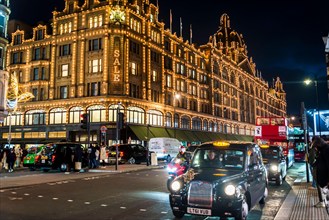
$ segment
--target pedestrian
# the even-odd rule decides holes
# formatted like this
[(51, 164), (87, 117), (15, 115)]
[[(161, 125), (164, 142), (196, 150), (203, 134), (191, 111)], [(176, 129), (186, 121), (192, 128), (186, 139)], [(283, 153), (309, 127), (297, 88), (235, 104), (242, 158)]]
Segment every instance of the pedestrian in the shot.
[(14, 151), (14, 148), (11, 148), (8, 153), (7, 158), (8, 168), (8, 172), (13, 172), (14, 170), (14, 164), (16, 160), (16, 155)]
[(314, 147), (313, 146), (311, 142), (310, 147), (308, 151), (308, 154), (306, 158), (307, 158), (307, 162), (309, 165), (312, 176), (312, 188), (316, 189), (316, 168), (315, 164), (316, 156), (316, 148)]
[(15, 150), (16, 159), (15, 163), (15, 167), (19, 168), (21, 164), (22, 154), (23, 154), (22, 150), (20, 146), (16, 146), (14, 152)]
[(100, 160), (102, 163), (103, 168), (105, 168), (105, 160), (107, 159), (106, 148), (106, 147), (103, 143), (100, 148)]
[(87, 150), (90, 152), (89, 155), (89, 168), (91, 168), (92, 169), (97, 167), (96, 158), (96, 147), (94, 147), (91, 143), (90, 145), (90, 149)]
[(320, 208), (325, 207), (323, 196), (323, 188), (325, 187), (329, 187), (329, 146), (321, 137), (317, 136), (315, 136), (312, 140), (312, 147), (315, 147), (316, 151), (316, 155), (314, 165), (316, 172), (315, 177), (316, 175), (316, 182), (318, 193), (319, 201), (315, 206), (315, 207)]
[(66, 165), (66, 171), (69, 172), (71, 171), (72, 164), (73, 162), (72, 157), (73, 153), (72, 155), (72, 151), (71, 147), (67, 146), (64, 152), (63, 160)]
[(76, 171), (81, 171), (82, 167), (82, 166), (83, 150), (81, 146), (79, 144), (76, 148), (74, 154), (75, 152), (74, 156), (75, 168)]

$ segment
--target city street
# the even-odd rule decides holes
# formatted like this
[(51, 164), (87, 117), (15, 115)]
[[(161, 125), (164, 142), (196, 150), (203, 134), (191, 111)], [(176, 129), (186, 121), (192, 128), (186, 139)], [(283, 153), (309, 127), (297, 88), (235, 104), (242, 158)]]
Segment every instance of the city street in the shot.
[[(33, 179), (40, 178), (40, 182), (47, 176), (56, 176), (51, 182), (13, 188), (2, 189), (0, 195), (1, 202), (0, 211), (0, 218), (8, 220), (13, 219), (34, 219), (38, 218), (55, 219), (175, 219), (171, 211), (168, 199), (168, 192), (166, 188), (167, 171), (163, 168), (157, 168), (126, 173), (109, 174), (99, 173), (86, 173), (82, 174), (81, 178), (63, 180), (61, 177), (75, 174), (54, 173), (44, 174), (38, 171), (34, 172), (29, 171), (13, 173), (14, 175), (19, 176), (19, 181), (25, 181), (27, 175), (33, 175)], [(249, 214), (248, 219), (274, 219), (275, 216), (291, 188), (291, 184), (303, 175), (305, 170), (305, 163), (296, 163), (288, 171), (288, 175), (285, 183), (281, 186), (277, 186), (272, 183), (269, 188), (269, 195), (264, 206), (257, 205)], [(185, 215), (183, 219), (206, 219), (203, 217), (198, 217), (189, 215)], [(1, 173), (1, 178), (13, 178), (8, 175)], [(217, 218), (205, 218), (208, 219), (219, 219)]]

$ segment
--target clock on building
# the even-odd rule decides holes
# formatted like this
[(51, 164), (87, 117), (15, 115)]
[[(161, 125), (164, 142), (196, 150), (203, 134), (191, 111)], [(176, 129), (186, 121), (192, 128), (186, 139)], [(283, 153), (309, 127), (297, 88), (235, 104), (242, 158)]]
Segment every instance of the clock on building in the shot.
[(115, 6), (117, 7), (114, 7), (110, 13), (110, 20), (114, 23), (120, 23), (120, 24), (124, 22), (125, 20), (125, 12), (122, 10), (121, 10), (119, 6)]

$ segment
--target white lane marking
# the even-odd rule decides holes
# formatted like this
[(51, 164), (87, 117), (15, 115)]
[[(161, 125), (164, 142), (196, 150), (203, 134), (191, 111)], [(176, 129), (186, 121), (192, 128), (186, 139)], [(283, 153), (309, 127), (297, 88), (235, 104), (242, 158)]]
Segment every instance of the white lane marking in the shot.
[(141, 212), (146, 212), (148, 210), (144, 209), (140, 209)]
[(168, 214), (168, 212), (164, 211), (162, 211), (161, 214)]
[(29, 196), (31, 194), (27, 193), (24, 193), (25, 196)]
[(83, 204), (89, 205), (90, 203), (91, 202), (86, 202)]
[(13, 194), (17, 194), (17, 192), (10, 192)]
[(53, 200), (58, 200), (58, 198), (54, 197)]
[(73, 200), (66, 200), (69, 202), (73, 202)]
[(120, 207), (120, 209), (126, 209), (126, 207)]
[(39, 199), (40, 198), (44, 197), (42, 195), (38, 195)]
[(6, 191), (4, 190), (0, 190), (1, 193)]
[(107, 207), (107, 204), (101, 204), (102, 207)]

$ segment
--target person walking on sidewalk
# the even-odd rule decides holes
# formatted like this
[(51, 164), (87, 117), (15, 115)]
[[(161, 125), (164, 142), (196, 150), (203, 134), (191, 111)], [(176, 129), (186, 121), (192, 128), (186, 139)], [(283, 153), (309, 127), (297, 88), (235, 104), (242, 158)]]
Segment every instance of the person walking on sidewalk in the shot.
[(14, 164), (16, 160), (16, 155), (14, 151), (14, 148), (11, 148), (7, 156), (8, 170), (8, 172), (13, 172), (14, 170)]
[(311, 143), (310, 145), (310, 149), (309, 147), (307, 158), (307, 162), (310, 166), (310, 168), (312, 176), (312, 186), (315, 190), (316, 186), (316, 168), (315, 164), (316, 156), (316, 149)]
[(317, 136), (315, 136), (312, 141), (312, 146), (313, 148), (314, 146), (317, 151), (316, 156), (314, 167), (316, 171), (316, 182), (318, 193), (319, 198), (319, 202), (314, 206), (320, 208), (325, 207), (323, 195), (323, 189), (321, 188), (328, 187), (329, 187), (329, 146), (321, 137)]
[(100, 160), (102, 163), (103, 168), (105, 168), (105, 161), (107, 158), (106, 151), (106, 147), (103, 143), (100, 147)]

